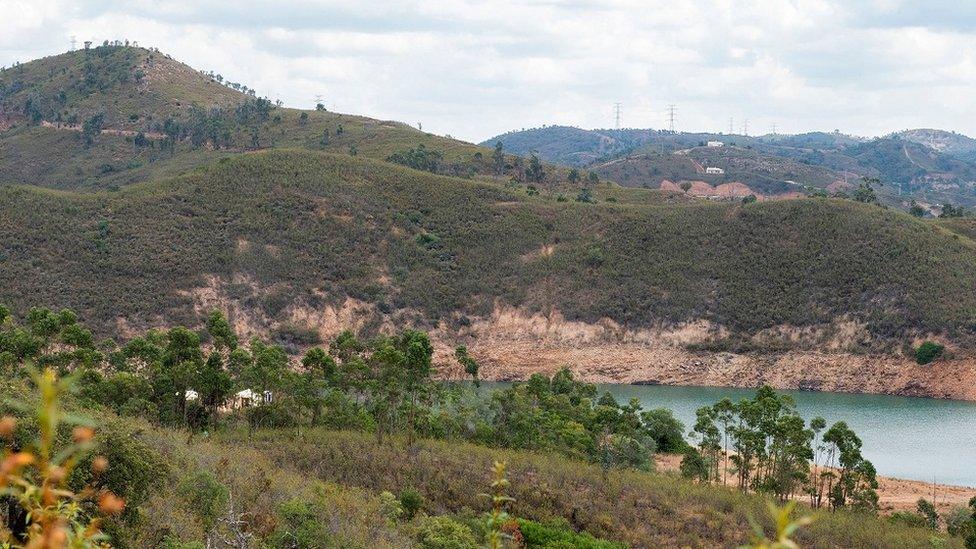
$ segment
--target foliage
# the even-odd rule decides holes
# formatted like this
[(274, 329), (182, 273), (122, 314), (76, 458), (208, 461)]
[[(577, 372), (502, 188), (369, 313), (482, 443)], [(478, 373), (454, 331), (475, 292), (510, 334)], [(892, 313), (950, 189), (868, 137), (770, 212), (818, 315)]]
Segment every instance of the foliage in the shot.
[(448, 517), (425, 517), (421, 524), (417, 536), (419, 546), (423, 549), (476, 549), (480, 547), (469, 527)]
[(761, 527), (756, 522), (752, 521), (755, 537), (752, 543), (743, 547), (743, 549), (799, 549), (799, 545), (791, 539), (800, 528), (811, 523), (813, 519), (809, 516), (802, 516), (798, 518), (793, 518), (796, 501), (790, 501), (780, 508), (771, 503), (768, 504), (770, 515), (774, 518), (775, 532), (773, 539), (768, 538)]
[[(95, 433), (91, 427), (78, 424), (78, 419), (65, 414), (61, 407), (61, 401), (70, 388), (71, 379), (59, 379), (52, 368), (33, 374), (39, 401), (34, 411), (38, 438), (26, 448), (16, 448), (12, 440), (17, 421), (8, 415), (0, 419), (0, 437), (4, 438), (2, 458), (0, 462), (0, 496), (10, 496), (16, 504), (15, 511), (5, 517), (5, 524), (0, 524), (0, 541), (5, 545), (24, 543), (23, 547), (109, 547), (101, 527), (102, 519), (91, 517), (85, 504), (96, 505), (99, 513), (108, 516), (119, 513), (124, 509), (125, 502), (109, 491), (88, 485), (76, 493), (67, 488), (68, 479), (90, 448)], [(75, 423), (71, 442), (60, 448), (57, 439), (62, 423)], [(100, 456), (91, 463), (93, 475), (98, 476), (109, 467), (108, 459)]]
[(915, 358), (917, 363), (921, 365), (929, 364), (930, 363), (941, 356), (945, 350), (945, 346), (931, 341), (924, 341), (915, 351)]
[[(861, 455), (861, 439), (842, 421), (835, 423), (820, 436), (827, 423), (821, 418), (813, 418), (808, 428), (790, 396), (778, 394), (767, 385), (758, 390), (755, 397), (734, 403), (727, 399), (699, 409), (693, 431), (699, 441), (697, 454), (687, 454), (682, 464), (683, 473), (690, 477), (704, 476), (709, 480), (725, 484), (730, 470), (734, 472), (734, 482), (740, 489), (771, 493), (781, 501), (786, 501), (805, 491), (810, 497), (812, 507), (819, 507), (827, 502), (833, 509), (849, 505), (862, 510), (877, 511), (877, 485), (874, 466)], [(702, 475), (702, 463), (707, 467), (707, 475)]]

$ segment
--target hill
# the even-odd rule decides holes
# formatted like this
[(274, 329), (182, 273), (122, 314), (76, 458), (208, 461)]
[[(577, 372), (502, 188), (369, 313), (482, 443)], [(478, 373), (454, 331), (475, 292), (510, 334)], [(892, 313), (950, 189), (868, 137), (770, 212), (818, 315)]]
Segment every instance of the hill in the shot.
[[(757, 195), (787, 193), (809, 187), (838, 191), (855, 186), (861, 177), (878, 178), (884, 183), (878, 190), (881, 200), (887, 204), (907, 209), (912, 200), (935, 207), (945, 203), (976, 206), (976, 164), (968, 155), (966, 137), (920, 130), (876, 139), (862, 139), (838, 133), (819, 132), (796, 135), (767, 135), (759, 137), (702, 133), (676, 133), (641, 129), (593, 130), (552, 126), (500, 135), (484, 143), (502, 142), (507, 149), (517, 154), (536, 151), (544, 160), (597, 170), (628, 185), (657, 188), (663, 178), (678, 184), (675, 178), (691, 181), (704, 181), (713, 185), (735, 182), (745, 184)], [(701, 177), (702, 165), (677, 169), (684, 159), (672, 159), (668, 155), (685, 154), (689, 150), (703, 152), (707, 159), (717, 155), (726, 157), (715, 163), (726, 171), (721, 177)], [(709, 151), (704, 147), (708, 141), (718, 141), (726, 145), (721, 150)]]
[(36, 60), (0, 71), (0, 185), (23, 183), (63, 189), (103, 189), (185, 172), (234, 154), (280, 147), (294, 147), (356, 154), (381, 159), (425, 146), (424, 160), (432, 171), (464, 177), (499, 172), (488, 149), (422, 132), (405, 124), (319, 110), (307, 111), (282, 108), (242, 85), (224, 81), (219, 75), (201, 73), (159, 52), (132, 46), (106, 45)]
[(934, 150), (951, 155), (970, 162), (976, 160), (976, 139), (958, 133), (935, 129), (915, 129), (897, 132), (894, 136), (923, 145)]
[(43, 303), (76, 308), (94, 320), (102, 333), (118, 333), (117, 314), (133, 318), (145, 325), (198, 322), (209, 306), (235, 307), (256, 330), (285, 332), (296, 324), (320, 329), (324, 310), (356, 311), (361, 323), (380, 326), (385, 318), (406, 316), (427, 327), (442, 322), (459, 327), (504, 305), (542, 312), (558, 311), (569, 320), (593, 323), (608, 319), (630, 329), (706, 320), (742, 338), (779, 326), (825, 326), (844, 318), (865, 323), (874, 341), (898, 341), (918, 333), (944, 333), (966, 342), (976, 302), (969, 289), (976, 280), (976, 245), (900, 213), (844, 201), (817, 199), (745, 206), (697, 202), (605, 203), (562, 203), (491, 184), (448, 178), (362, 158), (301, 151), (271, 151), (233, 157), (185, 176), (126, 187), (116, 192), (77, 193), (8, 186), (0, 189), (0, 201), (9, 215), (0, 229), (0, 248), (4, 255), (0, 299), (20, 309)]

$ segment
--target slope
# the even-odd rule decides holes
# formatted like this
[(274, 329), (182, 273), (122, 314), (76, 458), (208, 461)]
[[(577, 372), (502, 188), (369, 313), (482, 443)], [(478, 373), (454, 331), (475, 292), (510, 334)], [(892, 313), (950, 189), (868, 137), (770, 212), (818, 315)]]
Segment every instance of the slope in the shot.
[(63, 189), (115, 188), (127, 184), (180, 173), (233, 154), (279, 147), (298, 147), (385, 159), (393, 154), (424, 146), (434, 161), (434, 171), (465, 177), (500, 172), (490, 161), (491, 150), (423, 132), (404, 124), (318, 110), (308, 111), (282, 108), (240, 84), (225, 82), (219, 75), (201, 73), (155, 50), (128, 46), (106, 45), (44, 58), (0, 71), (0, 184), (25, 183)]
[(75, 193), (24, 187), (0, 188), (0, 203), (9, 215), (0, 228), (0, 250), (5, 267), (0, 273), (0, 299), (20, 310), (39, 304), (70, 306), (94, 320), (103, 334), (125, 334), (116, 315), (135, 318), (140, 324), (197, 323), (210, 306), (235, 307), (264, 333), (296, 324), (319, 326), (327, 309), (356, 317), (358, 327), (378, 329), (389, 318), (407, 319), (422, 326), (463, 326), (503, 305), (544, 312), (558, 311), (568, 319), (592, 323), (607, 319), (631, 329), (705, 319), (741, 338), (777, 326), (824, 326), (843, 318), (864, 323), (875, 343), (889, 347), (916, 333), (943, 333), (968, 346), (976, 303), (976, 243), (900, 213), (845, 201), (813, 199), (743, 206), (684, 201), (637, 204), (560, 203), (497, 186), (429, 174), (362, 158), (298, 151), (270, 151), (233, 157), (179, 178), (126, 187), (116, 192)]

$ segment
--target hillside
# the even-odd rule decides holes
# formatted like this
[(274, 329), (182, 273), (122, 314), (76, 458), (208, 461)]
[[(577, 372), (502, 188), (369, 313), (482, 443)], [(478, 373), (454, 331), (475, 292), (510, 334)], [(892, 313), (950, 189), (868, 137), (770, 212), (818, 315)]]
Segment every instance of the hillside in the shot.
[(199, 322), (201, 312), (217, 305), (240, 310), (239, 321), (264, 332), (291, 330), (295, 324), (324, 331), (329, 309), (357, 317), (359, 325), (379, 327), (386, 318), (406, 317), (429, 327), (443, 321), (458, 328), (505, 305), (545, 313), (557, 311), (569, 320), (594, 323), (607, 319), (631, 329), (704, 320), (740, 339), (775, 327), (825, 327), (844, 319), (866, 324), (872, 345), (898, 346), (913, 334), (944, 333), (967, 345), (976, 299), (969, 290), (976, 281), (976, 245), (967, 238), (955, 238), (907, 215), (856, 203), (820, 199), (742, 206), (695, 202), (661, 202), (643, 205), (560, 203), (493, 185), (442, 177), (361, 158), (297, 151), (273, 151), (233, 157), (183, 177), (126, 187), (116, 192), (75, 193), (23, 187), (0, 188), (0, 201), (9, 215), (0, 229), (0, 248), (4, 255), (0, 300), (21, 309), (42, 303), (75, 308), (93, 320), (103, 334), (125, 332), (115, 317), (122, 314), (146, 325)]
[(401, 123), (317, 110), (310, 111), (282, 108), (238, 83), (218, 82), (219, 76), (201, 73), (157, 51), (137, 47), (108, 45), (66, 53), (18, 65), (0, 72), (0, 184), (22, 183), (64, 189), (103, 189), (185, 172), (234, 154), (283, 147), (324, 150), (381, 159), (424, 145), (431, 168), (440, 173), (466, 177), (502, 171), (492, 163), (490, 150), (423, 132)]
[(958, 133), (935, 129), (916, 129), (907, 130), (894, 134), (902, 139), (918, 143), (934, 150), (954, 156), (964, 160), (972, 161), (976, 160), (976, 139)]
[[(399, 434), (379, 443), (371, 433), (328, 427), (341, 419), (334, 397), (327, 406), (332, 415), (326, 422), (290, 427), (254, 429), (255, 412), (281, 412), (270, 405), (225, 413), (212, 433), (202, 434), (191, 428), (160, 425), (135, 415), (118, 415), (92, 398), (105, 398), (97, 393), (87, 392), (69, 403), (70, 417), (85, 417), (97, 427), (77, 469), (67, 464), (71, 488), (85, 483), (120, 496), (126, 507), (100, 525), (114, 547), (198, 547), (229, 540), (245, 546), (291, 547), (422, 548), (451, 547), (475, 549), (491, 524), (486, 519), (492, 501), (482, 495), (491, 491), (493, 462), (506, 463), (504, 494), (512, 498), (504, 507), (512, 518), (505, 530), (518, 531), (528, 548), (579, 547), (594, 549), (652, 548), (677, 544), (687, 547), (736, 547), (750, 540), (754, 520), (765, 529), (773, 528), (764, 505), (766, 496), (695, 482), (674, 475), (632, 468), (610, 468), (548, 452), (505, 449), (455, 440), (410, 440)], [(805, 547), (927, 547), (936, 539), (941, 547), (962, 548), (963, 539), (847, 508), (828, 511), (800, 508), (817, 519), (792, 536)], [(32, 404), (38, 398), (17, 378), (0, 381), (3, 393)], [(0, 401), (0, 413), (20, 415), (17, 441), (28, 440), (35, 429), (20, 409)], [(106, 460), (109, 469), (101, 475), (89, 473), (94, 455)], [(18, 526), (5, 518), (0, 524)]]
[[(889, 205), (906, 209), (912, 201), (935, 206), (947, 203), (976, 206), (976, 165), (970, 157), (965, 136), (925, 130), (918, 130), (876, 139), (862, 139), (838, 133), (819, 132), (795, 135), (767, 135), (759, 137), (702, 133), (675, 133), (640, 129), (594, 130), (551, 126), (501, 135), (483, 142), (489, 144), (500, 140), (509, 151), (519, 154), (536, 151), (544, 160), (597, 170), (625, 185), (656, 188), (662, 180), (704, 181), (712, 185), (735, 182), (745, 184), (757, 195), (788, 193), (807, 187), (829, 189), (833, 192), (851, 188), (862, 177), (879, 178), (883, 184), (878, 189), (880, 200)], [(701, 164), (692, 173), (687, 167), (677, 168), (684, 160), (669, 157), (690, 150), (703, 152), (704, 160), (712, 160), (726, 172), (720, 177), (701, 177)], [(709, 141), (722, 141), (726, 146), (721, 150), (707, 151), (704, 146)]]

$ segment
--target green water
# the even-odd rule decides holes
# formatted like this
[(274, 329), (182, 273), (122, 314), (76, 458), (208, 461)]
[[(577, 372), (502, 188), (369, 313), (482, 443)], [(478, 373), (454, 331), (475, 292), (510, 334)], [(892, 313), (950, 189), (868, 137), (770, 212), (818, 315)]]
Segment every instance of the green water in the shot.
[[(862, 439), (864, 456), (872, 461), (880, 475), (924, 481), (976, 487), (976, 403), (922, 398), (813, 392), (783, 391), (793, 397), (802, 416), (807, 419), (820, 415), (830, 423), (841, 420), (846, 421)], [(736, 401), (754, 395), (752, 390), (722, 388), (620, 385), (600, 385), (601, 391), (608, 391), (621, 403), (637, 397), (645, 408), (670, 408), (685, 425), (687, 431), (694, 422), (695, 410), (703, 405), (710, 405), (726, 397)], [(508, 384), (489, 384), (497, 387)]]

